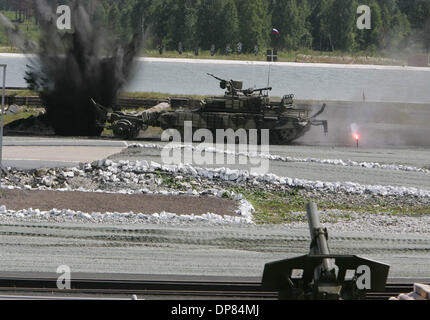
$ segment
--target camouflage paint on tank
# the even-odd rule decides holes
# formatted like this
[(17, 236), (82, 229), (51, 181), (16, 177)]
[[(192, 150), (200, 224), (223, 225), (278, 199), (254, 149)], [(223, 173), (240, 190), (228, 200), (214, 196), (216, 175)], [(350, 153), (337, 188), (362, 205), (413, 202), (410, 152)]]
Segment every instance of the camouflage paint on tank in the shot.
[(293, 95), (286, 95), (279, 101), (273, 101), (262, 91), (270, 91), (272, 88), (252, 89), (242, 90), (242, 82), (232, 80), (228, 81), (215, 77), (220, 83), (220, 87), (227, 90), (224, 96), (207, 98), (198, 105), (191, 105), (191, 99), (181, 98), (170, 98), (170, 104), (173, 110), (159, 115), (157, 123), (163, 129), (176, 129), (183, 134), (184, 128), (184, 123), (188, 121), (192, 122), (193, 131), (203, 128), (213, 131), (220, 129), (231, 129), (236, 130), (241, 129), (250, 130), (254, 129), (261, 130), (270, 129), (270, 144), (287, 144), (299, 138), (309, 131), (312, 125), (322, 125), (327, 132), (327, 122), (323, 120), (315, 120), (315, 116), (310, 118), (308, 110), (295, 108)]
[(176, 129), (183, 135), (185, 122), (191, 122), (193, 131), (200, 129), (208, 129), (215, 133), (217, 129), (231, 129), (235, 131), (240, 129), (249, 130), (269, 130), (271, 144), (288, 144), (304, 135), (313, 126), (322, 126), (327, 134), (327, 121), (314, 119), (324, 111), (325, 105), (315, 116), (309, 116), (309, 111), (295, 107), (294, 102), (294, 95), (285, 95), (280, 101), (270, 100), (268, 93), (272, 88), (250, 89), (242, 89), (243, 85), (242, 81), (224, 80), (209, 74), (220, 82), (220, 88), (226, 90), (224, 96), (206, 98), (201, 101), (184, 98), (170, 98), (169, 105), (157, 106), (148, 110), (137, 116), (133, 116), (118, 112), (114, 113), (110, 117), (114, 133), (121, 138), (135, 138), (141, 129), (151, 126), (161, 127), (163, 130)]

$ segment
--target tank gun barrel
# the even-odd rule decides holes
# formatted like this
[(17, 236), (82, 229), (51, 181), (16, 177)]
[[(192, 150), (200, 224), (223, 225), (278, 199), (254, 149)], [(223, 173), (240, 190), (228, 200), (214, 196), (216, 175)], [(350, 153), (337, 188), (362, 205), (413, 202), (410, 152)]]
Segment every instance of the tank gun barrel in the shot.
[(254, 93), (255, 92), (260, 92), (261, 95), (262, 91), (271, 91), (272, 89), (272, 87), (267, 87), (265, 88), (254, 89), (250, 88), (250, 89), (241, 90), (238, 92), (241, 92), (246, 95), (250, 95)]
[(212, 77), (220, 82), (220, 88), (223, 89), (227, 89), (228, 92), (230, 92), (234, 94), (236, 94), (237, 91), (232, 80), (228, 81), (229, 80), (222, 79), (212, 74), (208, 73), (206, 74)]
[[(328, 239), (328, 234), (327, 229), (322, 228), (320, 224), (319, 214), (317, 208), (316, 204), (311, 202), (307, 204), (307, 212), (309, 227), (310, 234), (312, 241), (310, 252), (310, 254), (321, 255), (330, 255), (327, 239)], [(335, 267), (332, 259), (325, 258), (322, 263), (323, 271), (327, 273), (334, 271)]]
[(264, 87), (266, 88), (254, 89), (254, 92), (261, 91), (270, 91), (274, 88), (270, 87)]
[(219, 81), (223, 81), (227, 82), (229, 81), (220, 78), (212, 74), (208, 73), (206, 74), (208, 75)]

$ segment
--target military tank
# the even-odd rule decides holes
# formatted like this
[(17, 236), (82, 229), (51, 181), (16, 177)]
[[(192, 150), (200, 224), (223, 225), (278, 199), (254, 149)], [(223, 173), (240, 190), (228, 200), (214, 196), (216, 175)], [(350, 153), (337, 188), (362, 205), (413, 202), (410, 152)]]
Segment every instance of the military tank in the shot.
[(144, 130), (149, 126), (160, 127), (164, 130), (175, 129), (179, 131), (184, 139), (184, 124), (191, 121), (193, 133), (200, 128), (209, 129), (215, 135), (217, 129), (250, 130), (255, 129), (259, 132), (264, 129), (269, 129), (270, 144), (288, 144), (304, 135), (313, 126), (324, 126), (324, 132), (328, 133), (328, 124), (326, 120), (316, 120), (316, 117), (324, 112), (326, 105), (322, 106), (321, 110), (311, 117), (308, 110), (296, 108), (294, 104), (294, 94), (284, 95), (281, 99), (270, 99), (268, 92), (273, 89), (269, 87), (256, 89), (243, 89), (243, 82), (239, 81), (221, 79), (211, 74), (207, 74), (220, 82), (220, 89), (226, 90), (223, 96), (207, 98), (201, 101), (185, 98), (170, 98), (168, 105), (159, 105), (144, 112), (137, 116), (133, 116), (118, 112), (113, 113), (109, 116), (115, 136), (126, 139), (136, 138), (140, 130)]
[(310, 117), (308, 110), (296, 108), (294, 104), (294, 95), (290, 94), (277, 101), (269, 98), (268, 92), (273, 89), (269, 87), (256, 89), (243, 89), (243, 82), (239, 81), (221, 79), (211, 74), (207, 74), (220, 82), (220, 88), (226, 91), (224, 96), (207, 98), (198, 106), (191, 106), (189, 99), (177, 98), (170, 98), (170, 106), (174, 111), (161, 114), (158, 119), (159, 126), (163, 129), (175, 129), (183, 134), (185, 120), (192, 122), (193, 131), (203, 128), (211, 130), (215, 136), (216, 129), (231, 129), (235, 130), (242, 129), (248, 130), (255, 129), (260, 130), (269, 128), (270, 144), (288, 144), (301, 137), (310, 130), (311, 126), (324, 126), (324, 132), (328, 133), (328, 125), (326, 120), (316, 120), (316, 117), (323, 113), (326, 106), (324, 104), (319, 112)]

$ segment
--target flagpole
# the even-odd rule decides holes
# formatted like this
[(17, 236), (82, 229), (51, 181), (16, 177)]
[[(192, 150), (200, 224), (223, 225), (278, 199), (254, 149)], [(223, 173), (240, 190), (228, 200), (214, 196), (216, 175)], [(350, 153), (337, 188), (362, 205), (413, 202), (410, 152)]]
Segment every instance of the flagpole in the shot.
[[(271, 67), (274, 61), (274, 51), (272, 47), (271, 52), (271, 62), (269, 62), (268, 80), (267, 87), (270, 87), (270, 81), (271, 71)], [(279, 31), (277, 29), (273, 28), (272, 29), (272, 33), (276, 35), (279, 35)], [(267, 90), (267, 94), (268, 96), (268, 92)]]
[(6, 78), (6, 73), (7, 65), (5, 64), (0, 64), (0, 68), (3, 68), (3, 82), (1, 98), (1, 109), (0, 130), (0, 189), (1, 187), (1, 179), (3, 175), (3, 134), (4, 118), (5, 98)]

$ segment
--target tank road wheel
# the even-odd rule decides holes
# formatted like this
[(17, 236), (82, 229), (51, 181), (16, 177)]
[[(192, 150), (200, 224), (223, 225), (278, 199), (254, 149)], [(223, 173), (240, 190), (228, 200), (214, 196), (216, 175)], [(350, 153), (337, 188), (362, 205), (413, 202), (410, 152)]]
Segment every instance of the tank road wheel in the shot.
[(281, 143), (289, 143), (298, 138), (297, 130), (296, 129), (292, 129), (290, 130), (284, 130), (280, 132), (281, 134)]
[(139, 127), (134, 125), (131, 121), (127, 120), (120, 120), (116, 122), (115, 122), (112, 127), (115, 138), (116, 137), (124, 139), (134, 139), (138, 137), (140, 129)]
[(277, 145), (282, 145), (291, 143), (294, 140), (298, 138), (298, 134), (296, 129), (290, 129), (288, 130), (271, 130), (270, 133), (270, 144)]
[(280, 136), (279, 132), (274, 130), (270, 130), (269, 137), (269, 144), (272, 145), (279, 145), (281, 140), (280, 141)]

